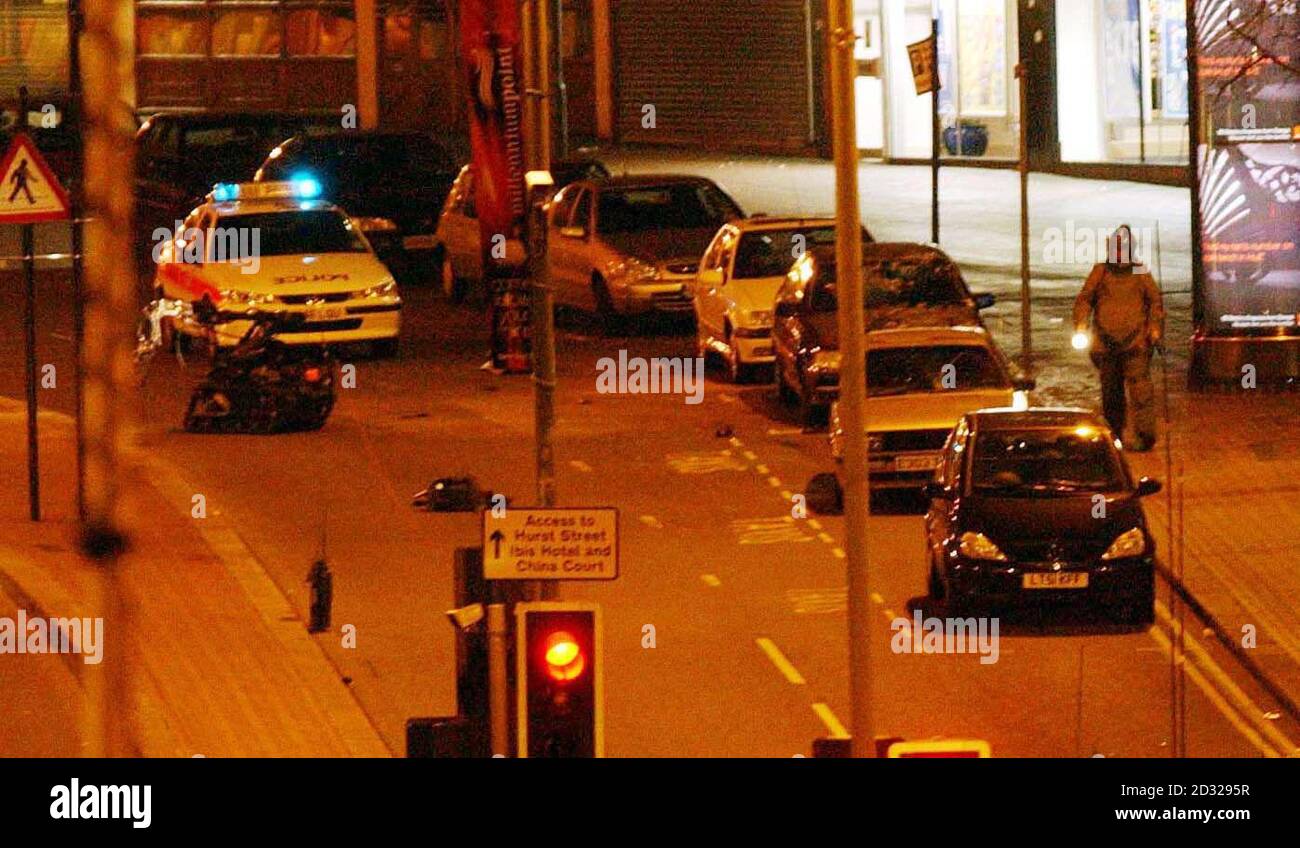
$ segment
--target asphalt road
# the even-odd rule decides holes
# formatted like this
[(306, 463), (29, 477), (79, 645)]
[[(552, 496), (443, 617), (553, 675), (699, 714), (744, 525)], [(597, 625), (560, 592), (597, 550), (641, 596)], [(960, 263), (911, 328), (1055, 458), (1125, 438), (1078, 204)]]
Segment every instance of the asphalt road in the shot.
[[(701, 405), (673, 395), (602, 395), (595, 390), (596, 360), (605, 355), (687, 356), (693, 346), (689, 330), (651, 326), (622, 339), (604, 339), (573, 318), (564, 322), (559, 345), (557, 484), (561, 504), (617, 506), (621, 517), (622, 574), (616, 582), (565, 585), (561, 596), (598, 600), (604, 608), (608, 754), (615, 756), (791, 756), (808, 753), (813, 737), (838, 734), (849, 721), (843, 544), (840, 518), (794, 518), (789, 498), (830, 461), (824, 433), (803, 433), (767, 385), (729, 387), (712, 371)], [(323, 549), (335, 573), (334, 634), (318, 637), (393, 750), (401, 752), (406, 717), (453, 714), (452, 630), (442, 613), (451, 606), (453, 549), (478, 543), (479, 521), (471, 514), (435, 515), (411, 509), (409, 496), (436, 477), (469, 474), (520, 504), (533, 503), (532, 388), (529, 379), (480, 372), (486, 330), (481, 315), (470, 307), (450, 307), (423, 289), (407, 290), (403, 349), (395, 361), (343, 355), (357, 370), (357, 388), (342, 390), (334, 415), (320, 433), (258, 437), (189, 435), (178, 430), (184, 401), (203, 365), (162, 358), (153, 364), (140, 391), (142, 439), (206, 498), (211, 519), (229, 522), (300, 611), (307, 608), (306, 571)], [(926, 608), (921, 518), (914, 503), (877, 502), (870, 526), (875, 734), (913, 738), (942, 736), (986, 739), (997, 756), (1169, 756), (1172, 724), (1170, 655), (1158, 629), (1120, 628), (1088, 615), (1003, 618), (996, 663), (982, 663), (978, 655), (908, 655), (890, 651), (891, 621)], [(1187, 754), (1206, 756), (1258, 756), (1262, 741), (1204, 678), (1188, 683)], [(54, 362), (61, 377), (41, 402), (68, 412), (71, 406), (70, 305), (58, 277), (41, 279), (40, 362)], [(9, 275), (0, 291), (0, 394), (21, 395), (18, 301)], [(1084, 389), (1046, 374), (1040, 396), (1056, 401), (1079, 399)], [(338, 630), (355, 624), (356, 647), (344, 647)], [(1039, 319), (1047, 323), (1064, 305), (1048, 302)]]

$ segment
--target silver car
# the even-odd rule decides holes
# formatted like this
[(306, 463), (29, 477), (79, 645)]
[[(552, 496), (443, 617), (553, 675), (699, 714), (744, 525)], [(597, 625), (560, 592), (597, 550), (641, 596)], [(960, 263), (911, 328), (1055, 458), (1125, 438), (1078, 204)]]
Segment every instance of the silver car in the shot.
[(548, 258), (557, 303), (597, 313), (608, 330), (615, 328), (623, 317), (655, 313), (690, 317), (694, 312), (693, 287), (700, 257), (722, 224), (745, 217), (738, 204), (712, 181), (703, 177), (645, 174), (574, 182), (557, 194), (548, 210)]

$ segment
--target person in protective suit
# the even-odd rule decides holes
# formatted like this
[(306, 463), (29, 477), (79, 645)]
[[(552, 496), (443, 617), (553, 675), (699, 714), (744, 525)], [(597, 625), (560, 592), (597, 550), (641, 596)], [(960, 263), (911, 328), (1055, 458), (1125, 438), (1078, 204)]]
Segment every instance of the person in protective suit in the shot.
[(1124, 445), (1127, 449), (1140, 452), (1152, 449), (1156, 439), (1155, 393), (1150, 374), (1151, 355), (1163, 340), (1164, 312), (1161, 294), (1147, 268), (1134, 256), (1131, 228), (1122, 224), (1108, 240), (1106, 261), (1095, 265), (1075, 301), (1072, 320), (1077, 334), (1090, 335), (1090, 356), (1100, 375), (1103, 415), (1117, 436), (1122, 439), (1130, 405), (1135, 438)]

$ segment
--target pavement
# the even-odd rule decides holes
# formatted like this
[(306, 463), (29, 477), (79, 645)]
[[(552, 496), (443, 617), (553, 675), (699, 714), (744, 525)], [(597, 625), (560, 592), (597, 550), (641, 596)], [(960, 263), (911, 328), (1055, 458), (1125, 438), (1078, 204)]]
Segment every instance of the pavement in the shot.
[[(220, 643), (235, 656), (219, 687), (227, 712), (191, 712), (177, 753), (214, 753), (222, 740), (322, 754), (363, 736), (357, 714), (325, 700), (327, 693), (352, 695), (388, 750), (400, 753), (406, 718), (452, 714), (451, 560), (455, 547), (478, 544), (478, 520), (471, 514), (427, 514), (410, 509), (408, 497), (435, 477), (468, 474), (520, 504), (532, 503), (532, 383), (481, 372), (487, 325), (474, 307), (447, 305), (426, 288), (407, 288), (402, 354), (395, 360), (352, 359), (358, 375), (322, 432), (268, 437), (189, 435), (176, 426), (201, 363), (157, 359), (139, 389), (142, 453), (171, 469), (147, 474), (156, 500), (133, 514), (153, 516), (135, 549), (211, 564), (179, 571), (137, 563), (136, 604), (186, 597), (186, 611), (159, 617), (155, 641), (197, 655), (195, 667)], [(595, 361), (622, 348), (641, 356), (686, 356), (692, 348), (690, 333), (651, 325), (610, 340), (568, 316), (559, 333), (556, 448), (559, 503), (619, 506), (624, 570), (613, 584), (566, 584), (561, 597), (599, 600), (605, 613), (608, 749), (615, 756), (789, 756), (806, 753), (814, 736), (840, 733), (848, 721), (842, 521), (835, 517), (797, 519), (789, 503), (810, 476), (831, 466), (824, 432), (804, 432), (768, 385), (730, 386), (712, 371), (699, 407), (672, 395), (608, 396), (595, 391)], [(1292, 753), (1299, 733), (1161, 587), (1161, 622), (1149, 629), (1119, 628), (1089, 617), (1006, 619), (997, 664), (969, 656), (898, 655), (888, 651), (891, 622), (925, 608), (921, 520), (913, 503), (881, 501), (871, 517), (876, 731), (919, 738), (941, 735), (986, 738), (999, 756), (1167, 756), (1179, 737), (1193, 756), (1265, 756)], [(1087, 225), (1108, 233), (1118, 216), (1138, 210), (1160, 222), (1162, 275), (1171, 314), (1161, 449), (1132, 459), (1135, 469), (1175, 484), (1146, 503), (1163, 555), (1232, 633), (1256, 626), (1255, 658), (1296, 696), (1298, 613), (1296, 474), (1300, 469), (1294, 395), (1185, 393), (1188, 318), (1185, 190), (1034, 176), (1034, 232)], [(1019, 354), (1018, 222), (1015, 172), (947, 168), (942, 246), (962, 262), (972, 287), (998, 295), (988, 324), (1009, 354)], [(831, 201), (830, 166), (823, 162), (617, 150), (606, 157), (614, 167), (717, 174), (747, 209), (777, 214), (826, 212)], [(1066, 314), (1087, 267), (1035, 251), (1033, 328), (1037, 402), (1096, 404), (1097, 381), (1086, 358), (1069, 350)], [(928, 238), (928, 170), (863, 164), (864, 219), (880, 239)], [(60, 575), (54, 585), (74, 585), (79, 568), (58, 518), (36, 532), (23, 520), (22, 462), (15, 459), (0, 543)], [(66, 280), (54, 270), (39, 278), (39, 360), (68, 375), (70, 314)], [(0, 273), (0, 395), (22, 396), (18, 287)], [(335, 573), (334, 630), (306, 638), (306, 569), (323, 549)], [(0, 681), (27, 680), (34, 712), (57, 700), (38, 694), (67, 684), (68, 664), (13, 663), (0, 656)], [(1170, 681), (1180, 615), (1189, 652), (1187, 702), (1180, 719)], [(41, 392), (42, 407), (66, 413), (72, 401), (68, 380)], [(170, 698), (207, 678), (197, 673), (156, 688)], [(42, 452), (50, 475), (69, 449), (56, 439)], [(301, 716), (307, 727), (335, 727), (300, 748)], [(190, 518), (192, 495), (206, 496), (208, 519)], [(9, 583), (0, 584), (7, 605), (25, 602)], [(354, 646), (340, 639), (345, 624), (355, 628)], [(655, 647), (645, 647), (645, 625), (654, 626)], [(38, 751), (66, 736), (28, 742)], [(248, 732), (264, 722), (282, 730)]]
[[(306, 633), (303, 621), (247, 554), (239, 538), (216, 514), (199, 521), (191, 518), (193, 488), (158, 458), (141, 456), (131, 484), (123, 487), (125, 513), (131, 517), (131, 549), (117, 562), (124, 614), (104, 619), (105, 628), (117, 628), (122, 655), (105, 654), (99, 664), (88, 664), (75, 654), (3, 655), (0, 663), (12, 712), (7, 710), (0, 751), (4, 755), (78, 755), (81, 682), (89, 671), (126, 674), (129, 703), (113, 705), (129, 717), (134, 754), (153, 757), (387, 756), (389, 752), (332, 666)], [(11, 399), (0, 400), (0, 531), (0, 592), (5, 616), (13, 619), (20, 608), (31, 618), (97, 617), (101, 571), (76, 555), (74, 446), (71, 419), (48, 411), (39, 416), (43, 516), (40, 523), (30, 522), (26, 500), (25, 407)]]

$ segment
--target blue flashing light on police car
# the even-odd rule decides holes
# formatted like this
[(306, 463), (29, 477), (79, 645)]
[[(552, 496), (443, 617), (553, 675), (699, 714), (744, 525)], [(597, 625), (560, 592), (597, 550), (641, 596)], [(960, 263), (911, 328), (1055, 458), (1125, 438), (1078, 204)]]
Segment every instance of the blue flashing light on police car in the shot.
[(304, 199), (313, 199), (321, 196), (322, 188), (320, 182), (311, 173), (300, 172), (293, 175), (290, 180), (295, 196)]
[(218, 183), (214, 186), (212, 194), (213, 200), (220, 202), (233, 202), (239, 198), (240, 190), (239, 184), (235, 183)]

